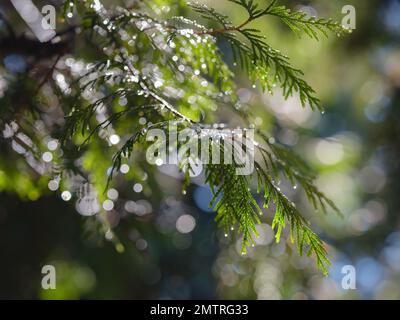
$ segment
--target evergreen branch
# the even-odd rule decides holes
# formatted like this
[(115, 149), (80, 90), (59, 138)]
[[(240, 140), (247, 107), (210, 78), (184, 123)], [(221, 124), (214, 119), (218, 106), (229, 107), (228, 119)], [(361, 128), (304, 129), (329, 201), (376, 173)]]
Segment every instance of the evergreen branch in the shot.
[[(144, 91), (146, 93), (163, 105), (167, 109), (172, 113), (179, 118), (180, 118), (189, 123), (194, 123), (196, 122), (187, 117), (181, 113), (176, 109), (165, 99), (155, 92), (156, 91), (151, 90), (145, 79), (141, 76), (138, 82), (140, 86)], [(121, 57), (132, 76), (139, 77), (139, 76), (134, 70), (134, 68), (129, 60), (123, 55), (125, 54), (120, 53), (119, 57)]]
[(213, 8), (207, 6), (207, 5), (203, 4), (193, 3), (189, 3), (189, 5), (194, 11), (198, 13), (204, 18), (212, 21), (213, 22), (217, 22), (223, 26), (225, 30), (226, 29), (232, 28), (232, 23), (229, 19), (228, 21), (228, 16), (222, 14), (218, 12)]
[(236, 165), (210, 165), (206, 166), (206, 183), (208, 183), (214, 195), (209, 205), (213, 205), (216, 201), (214, 208), (217, 212), (216, 220), (220, 226), (224, 229), (226, 235), (237, 226), (239, 234), (243, 235), (241, 254), (247, 253), (247, 247), (254, 244), (254, 236), (258, 236), (256, 225), (260, 223), (259, 217), (261, 210), (250, 191), (249, 184), (246, 176), (236, 175)]
[[(203, 5), (191, 5), (196, 12), (222, 27), (217, 29), (208, 29), (188, 20), (174, 18), (164, 24), (144, 14), (124, 10), (116, 16), (108, 16), (92, 11), (86, 17), (86, 29), (92, 31), (95, 24), (102, 30), (102, 42), (98, 44), (102, 49), (104, 42), (113, 52), (108, 60), (99, 64), (80, 79), (80, 92), (93, 89), (104, 97), (88, 104), (78, 99), (68, 117), (66, 131), (70, 139), (80, 127), (83, 134), (89, 132), (84, 144), (98, 131), (120, 121), (130, 110), (135, 111), (141, 108), (149, 113), (163, 107), (186, 128), (200, 128), (203, 126), (184, 114), (186, 109), (183, 99), (197, 95), (207, 103), (220, 97), (231, 93), (234, 87), (232, 74), (224, 61), (213, 36), (223, 37), (230, 43), (235, 60), (241, 64), (253, 82), (259, 81), (262, 87), (271, 91), (277, 81), (286, 99), (297, 91), (303, 106), (307, 104), (313, 109), (320, 108), (320, 102), (314, 95), (314, 91), (303, 79), (302, 71), (292, 67), (287, 57), (269, 46), (258, 30), (248, 27), (251, 22), (263, 16), (276, 16), (296, 32), (303, 32), (316, 39), (319, 32), (333, 31), (339, 33), (336, 25), (325, 19), (313, 20), (302, 13), (296, 13), (278, 5), (276, 0), (263, 9), (253, 0), (230, 0), (246, 9), (249, 17), (238, 25), (234, 26), (227, 16)], [(253, 245), (262, 211), (251, 191), (252, 178), (258, 181), (257, 193), (264, 192), (264, 206), (268, 207), (272, 201), (275, 205), (275, 214), (272, 224), (277, 242), (281, 239), (282, 230), (289, 224), (292, 242), (296, 241), (298, 250), (301, 255), (306, 248), (308, 255), (315, 255), (318, 268), (326, 274), (329, 261), (322, 241), (311, 229), (308, 222), (293, 204), (273, 182), (283, 173), (293, 185), (300, 184), (312, 204), (325, 210), (328, 206), (337, 209), (333, 203), (315, 187), (313, 178), (304, 162), (287, 149), (270, 142), (265, 135), (260, 134), (267, 144), (265, 148), (258, 145), (264, 163), (255, 162), (256, 172), (249, 176), (237, 175), (238, 164), (206, 164), (206, 181), (214, 194), (210, 205), (215, 204), (217, 222), (227, 233), (234, 228), (243, 238), (241, 251), (245, 254), (248, 246)], [(144, 149), (145, 143), (140, 139), (149, 128), (166, 125), (167, 116), (161, 113), (156, 117), (154, 113), (150, 116), (152, 124), (145, 129), (129, 123), (129, 135), (123, 136), (124, 144), (114, 155), (112, 168), (107, 181), (107, 187), (115, 171), (120, 168), (123, 158), (131, 156), (135, 145)], [(132, 94), (135, 106), (121, 110), (109, 107), (105, 116), (94, 125), (94, 116), (99, 107), (110, 103), (116, 98)], [(162, 90), (152, 82), (152, 71), (146, 73), (142, 71), (148, 67), (162, 69), (156, 77), (168, 83), (168, 90), (180, 93), (172, 94)], [(181, 170), (185, 171), (184, 189), (189, 182), (191, 165), (180, 165)], [(181, 29), (173, 23), (189, 25), (194, 29)], [(107, 71), (116, 67), (120, 72), (116, 75)], [(139, 36), (138, 45), (128, 39)], [(133, 82), (126, 80), (134, 78)]]
[(299, 94), (300, 100), (304, 107), (307, 103), (313, 109), (317, 109), (322, 110), (319, 99), (314, 96), (315, 92), (307, 82), (302, 78), (303, 74), (301, 70), (293, 68), (290, 64), (287, 56), (285, 56), (262, 41), (263, 37), (258, 35), (258, 31), (251, 29), (245, 29), (240, 31), (250, 42), (250, 46), (239, 39), (234, 33), (225, 33), (221, 35), (228, 39), (235, 59), (247, 72), (250, 79), (254, 82), (258, 81), (264, 90), (268, 90), (271, 94), (274, 87), (278, 81), (282, 89), (285, 100), (296, 92)]
[(124, 144), (114, 155), (112, 159), (112, 165), (110, 173), (109, 173), (106, 185), (105, 190), (107, 190), (113, 178), (114, 174), (115, 171), (120, 169), (121, 167), (122, 162), (122, 158), (129, 158), (133, 152), (134, 144), (143, 136), (146, 131), (142, 129), (133, 134)]
[[(255, 175), (257, 182), (257, 193), (264, 192), (264, 207), (268, 208), (271, 202), (275, 204), (275, 215), (271, 227), (276, 230), (275, 238), (278, 243), (281, 238), (281, 234), (287, 222), (290, 226), (291, 242), (296, 241), (299, 254), (302, 255), (305, 248), (307, 248), (307, 255), (315, 255), (317, 267), (327, 276), (327, 268), (330, 264), (322, 240), (309, 228), (309, 223), (300, 213), (293, 202), (288, 199), (274, 183), (270, 174), (263, 168), (259, 162), (255, 160), (255, 174), (248, 176), (237, 175), (236, 169), (241, 166), (235, 163), (231, 164), (207, 164), (206, 169), (206, 180), (212, 191), (213, 196), (210, 204), (217, 212), (216, 221), (225, 231), (226, 236), (230, 231), (236, 231), (243, 236), (241, 253), (246, 254), (248, 246), (254, 246), (254, 237), (258, 236), (256, 226), (260, 221), (261, 209), (251, 191), (250, 182)], [(312, 196), (318, 199), (324, 196), (314, 187), (310, 178), (294, 173), (285, 164), (279, 164), (274, 160), (270, 161), (275, 167), (273, 174), (277, 177), (278, 165), (290, 177), (294, 177), (304, 183), (303, 188), (311, 190)], [(225, 151), (225, 144), (232, 142), (223, 138), (218, 144), (223, 154)], [(301, 167), (305, 166), (298, 158)], [(320, 205), (324, 208), (323, 204), (324, 198)], [(282, 153), (281, 149), (275, 149)], [(272, 160), (271, 153), (269, 156)]]
[[(264, 9), (260, 9), (257, 3), (253, 0), (229, 0), (232, 2), (241, 6), (247, 10), (249, 18), (238, 26), (234, 26), (226, 20), (226, 16), (219, 14), (212, 8), (202, 5), (191, 4), (193, 9), (209, 19), (213, 19), (222, 24), (223, 28), (196, 32), (197, 35), (203, 35), (222, 36), (228, 39), (236, 61), (239, 61), (242, 67), (246, 69), (250, 78), (254, 81), (259, 81), (263, 89), (267, 89), (272, 93), (272, 88), (277, 81), (283, 90), (283, 94), (286, 99), (296, 92), (299, 94), (300, 100), (303, 106), (307, 104), (313, 109), (322, 109), (319, 99), (315, 97), (315, 92), (307, 82), (302, 78), (303, 74), (301, 70), (292, 67), (287, 57), (271, 47), (265, 41), (265, 37), (261, 35), (259, 30), (249, 28), (245, 28), (249, 23), (263, 16), (270, 15), (278, 17), (296, 33), (304, 32), (311, 37), (318, 40), (318, 31), (326, 35), (328, 30), (334, 32), (339, 36), (344, 33), (349, 32), (338, 23), (331, 20), (311, 18), (307, 17), (306, 13), (300, 11), (294, 12), (284, 6), (278, 5), (278, 1), (274, 0)], [(245, 37), (248, 43), (244, 43), (235, 33), (238, 33)], [(273, 71), (273, 77), (269, 74)]]
[(257, 132), (264, 140), (269, 148), (265, 148), (259, 145), (258, 148), (260, 151), (265, 164), (269, 171), (273, 173), (275, 177), (279, 177), (279, 173), (282, 172), (287, 179), (291, 182), (291, 184), (297, 188), (297, 183), (301, 186), (305, 192), (308, 199), (315, 209), (321, 208), (323, 212), (327, 212), (328, 206), (341, 217), (342, 214), (335, 204), (328, 198), (327, 198), (325, 194), (318, 190), (314, 183), (314, 175), (310, 172), (310, 168), (308, 166), (300, 157), (289, 149), (277, 143), (271, 143), (266, 135), (262, 132)]
[(302, 255), (305, 247), (308, 247), (307, 252), (307, 256), (315, 255), (317, 267), (327, 276), (328, 272), (327, 267), (330, 266), (330, 262), (327, 256), (327, 252), (321, 239), (310, 229), (309, 224), (300, 213), (293, 203), (272, 183), (271, 179), (258, 163), (255, 163), (259, 184), (263, 184), (264, 190), (264, 199), (265, 197), (264, 207), (269, 207), (271, 200), (275, 205), (275, 215), (272, 224), (272, 228), (276, 230), (275, 238), (278, 243), (280, 240), (282, 231), (286, 226), (286, 222), (288, 222), (290, 227), (290, 237), (293, 244), (296, 241), (299, 254)]
[(284, 6), (282, 5), (278, 5), (278, 1), (274, 0), (268, 8), (258, 16), (267, 15), (271, 15), (279, 18), (283, 22), (295, 33), (300, 36), (302, 32), (306, 33), (310, 37), (319, 40), (318, 33), (319, 32), (328, 37), (327, 31), (333, 32), (338, 36), (351, 32), (351, 31), (345, 28), (338, 22), (336, 22), (331, 19), (318, 18), (314, 17), (309, 17), (306, 12), (298, 11), (292, 11)]

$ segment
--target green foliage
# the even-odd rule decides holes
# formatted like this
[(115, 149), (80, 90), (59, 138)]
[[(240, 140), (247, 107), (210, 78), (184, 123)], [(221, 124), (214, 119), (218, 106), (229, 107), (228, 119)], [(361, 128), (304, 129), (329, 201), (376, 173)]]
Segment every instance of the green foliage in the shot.
[[(303, 188), (308, 198), (316, 209), (321, 208), (325, 211), (329, 207), (340, 213), (334, 204), (314, 186), (313, 180), (305, 163), (289, 150), (278, 144), (267, 142), (265, 146), (257, 145), (257, 150), (261, 155), (262, 161), (255, 161), (255, 172), (249, 176), (237, 175), (235, 170), (241, 166), (235, 163), (230, 165), (208, 165), (206, 171), (206, 181), (212, 189), (213, 197), (210, 203), (217, 212), (216, 222), (224, 229), (226, 237), (232, 230), (237, 230), (242, 236), (242, 254), (246, 253), (249, 246), (254, 246), (254, 237), (259, 236), (255, 226), (260, 222), (263, 212), (252, 193), (250, 186), (252, 180), (257, 180), (257, 193), (263, 195), (263, 208), (270, 208), (276, 212), (272, 224), (272, 229), (276, 228), (275, 238), (278, 243), (281, 239), (281, 234), (287, 222), (290, 228), (291, 241), (297, 243), (298, 251), (301, 255), (306, 247), (307, 255), (315, 255), (318, 268), (326, 275), (328, 274), (327, 268), (330, 264), (326, 251), (321, 240), (310, 228), (309, 223), (302, 215), (294, 203), (285, 196), (277, 184), (283, 175), (295, 186), (299, 183)], [(268, 141), (263, 133), (259, 135)]]
[[(226, 29), (234, 28), (233, 27), (233, 25), (231, 21), (229, 21), (229, 17), (216, 11), (215, 9), (203, 4), (190, 3), (189, 5), (191, 6), (193, 10), (200, 14), (203, 18), (210, 20), (210, 21), (215, 23), (216, 22), (220, 24)], [(207, 30), (206, 27), (205, 30)]]
[[(278, 4), (277, 0), (272, 1), (265, 9), (260, 9), (258, 4), (252, 0), (229, 0), (243, 7), (248, 12), (248, 19), (236, 27), (229, 21), (227, 16), (219, 14), (215, 10), (204, 5), (192, 4), (192, 7), (206, 17), (220, 23), (223, 28), (199, 32), (202, 34), (209, 34), (223, 37), (227, 39), (231, 45), (235, 60), (240, 62), (241, 66), (245, 68), (253, 82), (258, 81), (264, 90), (267, 89), (271, 92), (273, 86), (278, 82), (283, 91), (283, 95), (287, 98), (295, 93), (299, 94), (301, 102), (304, 107), (307, 103), (312, 109), (316, 108), (322, 110), (319, 99), (314, 96), (315, 92), (307, 82), (302, 79), (303, 74), (302, 71), (291, 66), (288, 57), (284, 55), (278, 50), (274, 49), (266, 43), (266, 37), (260, 34), (260, 30), (247, 27), (248, 24), (255, 20), (268, 15), (277, 17), (298, 35), (304, 33), (318, 41), (318, 33), (322, 33), (327, 36), (327, 31), (334, 32), (339, 36), (350, 31), (341, 26), (338, 22), (321, 18), (309, 17), (303, 12), (293, 12), (284, 6)], [(243, 36), (247, 42), (242, 41)]]
[[(216, 203), (214, 208), (217, 212), (216, 220), (220, 226), (224, 229), (226, 236), (237, 227), (239, 233), (242, 234), (242, 255), (248, 251), (246, 247), (253, 244), (253, 235), (258, 236), (256, 228), (256, 224), (260, 223), (259, 216), (262, 212), (252, 194), (249, 187), (249, 182), (246, 176), (235, 174), (236, 166), (232, 165), (218, 165), (207, 165), (206, 181), (212, 189), (213, 195), (210, 205)], [(220, 196), (219, 200), (216, 199)]]
[[(112, 178), (126, 159), (135, 156), (134, 162), (139, 168), (138, 159), (147, 146), (144, 135), (151, 128), (162, 128), (166, 130), (168, 121), (174, 120), (183, 128), (201, 129), (214, 122), (216, 111), (223, 106), (233, 112), (245, 122), (249, 121), (250, 115), (238, 110), (234, 74), (223, 58), (223, 53), (218, 45), (218, 39), (228, 40), (236, 62), (244, 68), (253, 83), (259, 82), (263, 90), (271, 91), (278, 84), (286, 98), (297, 93), (303, 106), (321, 110), (320, 102), (311, 86), (302, 78), (302, 71), (293, 67), (287, 57), (269, 45), (259, 30), (249, 27), (250, 23), (263, 17), (273, 16), (278, 18), (298, 35), (304, 33), (317, 40), (320, 33), (326, 35), (328, 30), (339, 35), (348, 32), (337, 23), (328, 20), (309, 17), (304, 13), (291, 11), (274, 0), (264, 7), (252, 0), (229, 0), (247, 10), (248, 18), (237, 27), (224, 15), (205, 5), (189, 4), (195, 12), (219, 28), (212, 29), (183, 17), (174, 17), (167, 19), (155, 19), (141, 3), (136, 8), (95, 8), (92, 1), (73, 1), (79, 16), (82, 33), (86, 40), (103, 57), (93, 65), (89, 56), (81, 58), (85, 63), (85, 72), (63, 74), (69, 81), (69, 91), (55, 90), (67, 116), (63, 128), (56, 133), (49, 131), (62, 140), (64, 154), (83, 159), (83, 163), (91, 163), (92, 175), (87, 174), (85, 178), (95, 184), (98, 189), (103, 185), (104, 170), (95, 164), (96, 156), (86, 156), (98, 146), (93, 146), (94, 137), (100, 136), (98, 144), (104, 145), (110, 132), (117, 132), (122, 139), (121, 147), (112, 147), (114, 155), (107, 182), (112, 184)], [(314, 177), (304, 162), (284, 146), (271, 142), (265, 133), (259, 130), (255, 141), (257, 156), (255, 163), (255, 171), (252, 176), (236, 175), (237, 164), (206, 165), (205, 171), (206, 181), (212, 189), (214, 195), (211, 205), (215, 204), (217, 222), (227, 233), (233, 230), (243, 237), (242, 253), (246, 253), (247, 247), (252, 245), (257, 234), (256, 225), (260, 222), (262, 210), (252, 191), (252, 181), (258, 181), (257, 193), (264, 195), (263, 206), (276, 212), (271, 226), (276, 229), (276, 240), (280, 241), (282, 230), (289, 224), (292, 241), (296, 241), (300, 255), (306, 247), (307, 255), (315, 255), (318, 267), (327, 275), (328, 257), (322, 242), (296, 207), (280, 190), (276, 183), (284, 177), (294, 185), (301, 185), (313, 207), (325, 210), (330, 207), (337, 211), (335, 205), (316, 188), (313, 182)], [(68, 168), (76, 172), (91, 171), (70, 158)], [(185, 173), (187, 185), (190, 167), (180, 164), (181, 168)], [(140, 124), (142, 116), (149, 120), (146, 125)], [(70, 6), (65, 6), (65, 14), (71, 10)], [(72, 153), (76, 148), (80, 152)]]

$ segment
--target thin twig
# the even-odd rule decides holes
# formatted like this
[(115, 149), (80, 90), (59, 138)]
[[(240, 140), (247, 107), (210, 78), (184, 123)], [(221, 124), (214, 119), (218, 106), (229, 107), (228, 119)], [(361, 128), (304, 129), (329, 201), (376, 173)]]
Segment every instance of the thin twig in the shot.
[[(168, 110), (176, 116), (192, 124), (196, 123), (195, 121), (187, 117), (174, 108), (170, 103), (160, 96), (154, 92), (150, 90), (143, 78), (139, 82), (139, 84), (143, 90), (156, 100), (162, 104)], [(136, 75), (135, 74), (133, 70), (133, 67), (128, 60), (128, 58), (127, 60), (121, 52), (120, 56), (123, 61), (132, 75)]]
[(254, 18), (250, 17), (242, 23), (237, 26), (228, 28), (225, 28), (210, 30), (196, 32), (196, 35), (215, 35), (220, 34), (226, 32), (235, 31), (239, 31), (245, 26), (253, 20), (253, 19)]

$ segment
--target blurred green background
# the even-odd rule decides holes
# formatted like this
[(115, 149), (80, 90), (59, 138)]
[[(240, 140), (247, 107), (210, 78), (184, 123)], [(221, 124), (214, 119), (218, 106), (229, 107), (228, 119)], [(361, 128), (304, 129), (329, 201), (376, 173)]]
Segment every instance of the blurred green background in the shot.
[[(11, 165), (5, 141), (0, 137), (0, 298), (67, 299), (197, 299), (400, 299), (400, 197), (400, 138), (400, 0), (280, 1), (284, 5), (318, 15), (342, 20), (342, 6), (349, 4), (356, 8), (357, 25), (352, 34), (344, 38), (330, 37), (319, 42), (304, 37), (299, 39), (274, 18), (264, 18), (253, 25), (262, 30), (272, 46), (288, 54), (293, 64), (304, 71), (306, 78), (316, 91), (326, 109), (324, 114), (301, 108), (297, 98), (282, 99), (278, 90), (272, 96), (251, 88), (244, 75), (239, 78), (238, 96), (242, 102), (253, 105), (259, 114), (258, 124), (273, 133), (278, 141), (293, 148), (318, 170), (318, 186), (332, 198), (344, 214), (343, 219), (333, 215), (317, 215), (310, 212), (312, 224), (327, 244), (332, 264), (328, 278), (316, 271), (311, 259), (299, 256), (287, 242), (274, 243), (273, 232), (267, 222), (260, 226), (260, 237), (255, 248), (245, 257), (240, 255), (240, 242), (222, 237), (214, 222), (214, 214), (208, 207), (210, 192), (207, 187), (195, 181), (184, 196), (181, 191), (181, 181), (166, 168), (144, 174), (141, 169), (129, 168), (136, 173), (128, 185), (135, 190), (131, 198), (119, 199), (113, 188), (109, 196), (117, 204), (104, 214), (122, 243), (116, 243), (111, 233), (98, 232), (95, 218), (78, 215), (75, 200), (64, 201), (58, 192), (47, 191), (47, 181), (39, 177), (35, 180), (25, 179), (18, 163)], [(0, 97), (7, 91), (5, 73), (22, 62), (1, 48)], [(46, 264), (55, 265), (57, 272), (57, 290), (41, 290), (41, 267)], [(343, 265), (353, 265), (357, 272), (357, 290), (344, 290), (341, 286)], [(238, 24), (246, 17), (244, 12), (226, 1), (205, 1), (231, 16)], [(27, 28), (7, 1), (0, 4), (0, 10), (20, 30)], [(149, 179), (160, 186), (152, 195), (141, 192), (141, 181)], [(304, 198), (294, 190), (283, 185), (282, 190), (309, 209)], [(223, 42), (220, 46), (229, 64), (231, 58)], [(107, 167), (108, 157), (95, 160)], [(168, 3), (160, 0), (151, 3), (165, 7)], [(0, 29), (7, 27), (0, 18)], [(108, 5), (119, 1), (103, 1)], [(57, 6), (58, 1), (47, 1)]]

